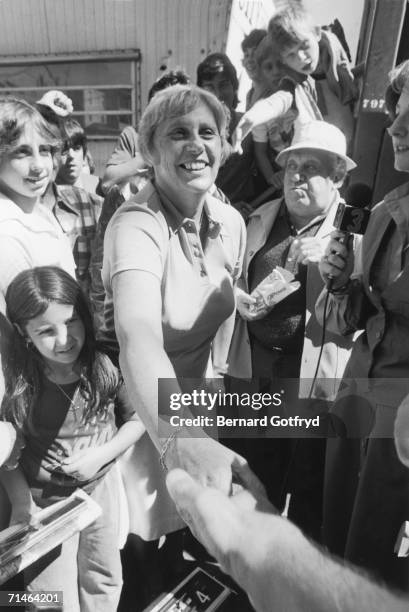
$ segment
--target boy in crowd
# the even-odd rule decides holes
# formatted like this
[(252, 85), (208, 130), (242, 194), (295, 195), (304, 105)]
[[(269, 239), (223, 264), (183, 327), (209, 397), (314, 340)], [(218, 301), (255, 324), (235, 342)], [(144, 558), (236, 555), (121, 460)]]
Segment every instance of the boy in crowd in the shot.
[[(102, 199), (90, 190), (76, 186), (76, 180), (80, 177), (87, 150), (85, 133), (82, 127), (69, 116), (73, 109), (71, 100), (62, 92), (55, 90), (50, 90), (35, 105), (42, 116), (50, 125), (56, 127), (63, 142), (63, 152), (61, 156), (55, 154), (52, 178), (45, 189), (41, 197), (41, 202), (53, 215), (70, 243), (74, 259), (76, 278), (85, 294), (89, 296), (91, 280), (90, 275), (90, 260), (96, 234), (98, 220), (102, 206)], [(82, 148), (74, 169), (65, 168), (60, 175), (61, 170), (66, 164), (71, 165), (68, 159), (71, 154), (64, 156), (64, 152), (71, 151), (78, 146)]]
[[(258, 101), (240, 120), (236, 133), (236, 149), (240, 150), (240, 143), (247, 134), (257, 126), (270, 121), (275, 121), (284, 116), (290, 111), (294, 112), (295, 118), (282, 133), (283, 143), (285, 147), (292, 138), (294, 123), (304, 123), (309, 121), (323, 118), (318, 102), (315, 82), (312, 77), (320, 63), (320, 51), (321, 29), (313, 21), (311, 17), (300, 4), (294, 4), (273, 16), (269, 24), (268, 30), (274, 56), (278, 59), (284, 75), (280, 82), (280, 89), (266, 99)], [(339, 66), (335, 66), (335, 73), (337, 78)], [(331, 118), (327, 117), (332, 123)]]
[(197, 67), (197, 85), (202, 88), (214, 94), (219, 100), (225, 104), (230, 113), (229, 137), (231, 136), (241, 116), (242, 115), (235, 110), (238, 103), (238, 90), (239, 84), (236, 69), (226, 54), (222, 53), (212, 53), (205, 58)]
[(88, 148), (86, 133), (80, 124), (74, 119), (67, 117), (63, 123), (63, 129), (64, 143), (61, 158), (61, 162), (56, 179), (56, 184), (74, 186), (85, 190), (90, 193), (96, 193), (99, 181), (99, 178), (91, 173), (91, 169), (89, 165), (90, 155)]
[[(244, 203), (250, 202), (259, 196), (268, 186), (256, 167), (251, 136), (243, 144), (242, 155), (234, 154), (229, 157), (220, 168), (216, 181), (216, 186), (228, 199), (233, 206), (240, 209)], [(220, 53), (211, 53), (197, 66), (197, 85), (214, 94), (220, 101), (224, 103), (230, 112), (229, 137), (230, 141), (241, 115), (235, 110), (238, 103), (238, 79), (236, 69), (226, 54)]]

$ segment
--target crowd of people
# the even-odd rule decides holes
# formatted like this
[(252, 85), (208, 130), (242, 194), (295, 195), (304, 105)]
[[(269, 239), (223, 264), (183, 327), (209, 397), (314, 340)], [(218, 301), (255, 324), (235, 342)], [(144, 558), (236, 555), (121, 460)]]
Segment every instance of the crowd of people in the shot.
[[(397, 188), (372, 208), (364, 237), (340, 232), (336, 217), (350, 173), (356, 166), (350, 155), (358, 88), (344, 46), (334, 32), (320, 28), (298, 2), (275, 14), (266, 28), (251, 31), (242, 42), (243, 65), (252, 83), (244, 114), (238, 113), (238, 77), (231, 60), (223, 53), (212, 53), (198, 65), (195, 85), (184, 71), (168, 72), (154, 83), (138, 127), (125, 127), (101, 177), (96, 176), (84, 129), (72, 116), (72, 104), (63, 92), (51, 91), (35, 104), (9, 97), (0, 99), (0, 351), (1, 363), (0, 528), (32, 520), (36, 512), (82, 488), (101, 506), (102, 514), (94, 523), (25, 569), (18, 579), (25, 591), (63, 590), (66, 612), (142, 609), (162, 590), (152, 574), (163, 572), (163, 547), (174, 566), (181, 557), (187, 527), (243, 588), (256, 610), (406, 610), (409, 585), (409, 559), (396, 556), (395, 546), (402, 524), (409, 519), (409, 395), (408, 184)], [(273, 393), (287, 383), (284, 413), (321, 420), (316, 435), (244, 438), (220, 440), (188, 419), (176, 428), (168, 421), (169, 397), (201, 388)], [(392, 71), (385, 95), (397, 170), (409, 172), (409, 59)], [(274, 272), (286, 280), (287, 294), (273, 304), (259, 301), (260, 288)], [(138, 596), (132, 604), (120, 602), (125, 575)], [(139, 568), (120, 550), (126, 533)], [(149, 568), (145, 577), (137, 574), (143, 565)]]

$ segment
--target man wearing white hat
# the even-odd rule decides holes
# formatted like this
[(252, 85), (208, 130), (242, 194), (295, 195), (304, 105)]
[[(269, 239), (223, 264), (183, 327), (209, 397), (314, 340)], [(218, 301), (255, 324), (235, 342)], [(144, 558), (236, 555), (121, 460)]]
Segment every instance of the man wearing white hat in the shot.
[[(292, 144), (278, 155), (277, 160), (285, 169), (284, 182), (284, 198), (265, 203), (250, 215), (247, 230), (247, 244), (240, 287), (237, 291), (237, 306), (240, 316), (237, 320), (229, 357), (229, 375), (239, 378), (275, 380), (280, 379), (300, 379), (299, 397), (304, 398), (297, 407), (311, 416), (328, 410), (328, 402), (335, 398), (337, 387), (350, 353), (352, 338), (326, 333), (324, 350), (319, 361), (322, 329), (315, 317), (315, 303), (324, 286), (317, 265), (323, 256), (334, 227), (333, 223), (340, 198), (339, 190), (348, 171), (356, 165), (346, 154), (346, 141), (342, 132), (334, 126), (323, 121), (312, 121), (301, 125), (294, 135)], [(271, 500), (281, 510), (287, 493), (292, 493), (289, 516), (313, 537), (318, 538), (320, 534), (325, 438), (311, 440), (300, 440), (295, 445), (287, 439), (257, 440), (254, 444), (246, 443), (250, 449), (249, 463), (265, 484)], [(300, 287), (268, 311), (254, 312), (255, 299), (250, 294), (277, 266), (285, 269), (299, 283)], [(316, 381), (311, 389), (318, 362)], [(297, 475), (297, 465), (302, 468)]]

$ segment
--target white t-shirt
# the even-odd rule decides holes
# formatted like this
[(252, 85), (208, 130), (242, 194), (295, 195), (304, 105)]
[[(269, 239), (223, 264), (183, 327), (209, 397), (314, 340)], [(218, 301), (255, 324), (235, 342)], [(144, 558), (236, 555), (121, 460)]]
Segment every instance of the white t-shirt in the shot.
[(75, 263), (69, 242), (58, 222), (52, 213), (43, 204), (37, 204), (32, 213), (25, 213), (11, 200), (0, 194), (0, 299), (5, 296), (8, 286), (19, 272), (37, 266), (52, 265), (61, 267), (75, 278)]

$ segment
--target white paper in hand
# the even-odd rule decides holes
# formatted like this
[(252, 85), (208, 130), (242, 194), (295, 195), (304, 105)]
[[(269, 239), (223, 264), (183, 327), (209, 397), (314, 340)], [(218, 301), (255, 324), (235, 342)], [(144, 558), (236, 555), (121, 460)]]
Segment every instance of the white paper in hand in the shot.
[(296, 281), (294, 275), (290, 272), (281, 267), (277, 266), (268, 276), (262, 280), (250, 295), (256, 299), (256, 303), (250, 307), (251, 312), (258, 313), (265, 310), (267, 312), (273, 308), (278, 303), (292, 293), (299, 289), (300, 283)]

